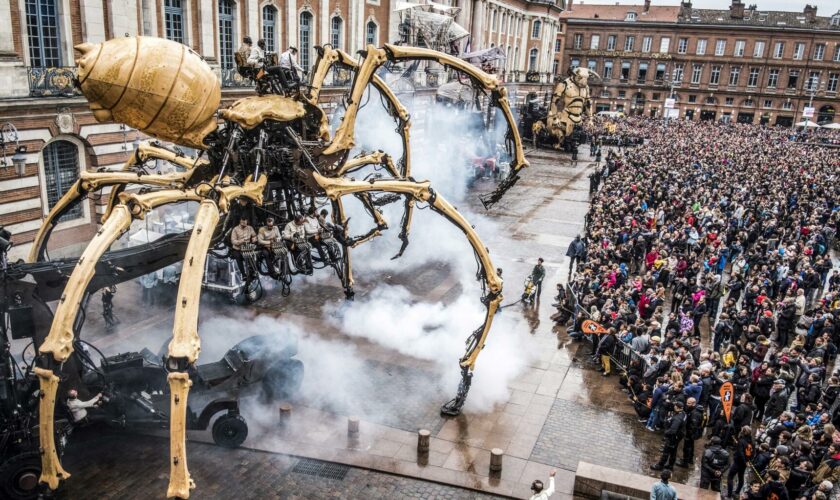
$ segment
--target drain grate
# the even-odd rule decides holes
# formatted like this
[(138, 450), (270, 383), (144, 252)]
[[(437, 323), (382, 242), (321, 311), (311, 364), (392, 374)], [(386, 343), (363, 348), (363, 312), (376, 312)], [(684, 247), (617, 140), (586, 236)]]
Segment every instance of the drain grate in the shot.
[(300, 459), (292, 470), (292, 472), (320, 477), (325, 478), (339, 480), (343, 480), (351, 467), (345, 465), (310, 459)]

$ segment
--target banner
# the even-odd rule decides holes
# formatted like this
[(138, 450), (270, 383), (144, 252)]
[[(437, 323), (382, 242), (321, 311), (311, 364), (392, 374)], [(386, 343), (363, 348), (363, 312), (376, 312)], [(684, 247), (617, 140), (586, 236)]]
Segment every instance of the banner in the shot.
[(808, 106), (804, 107), (803, 112), (802, 114), (803, 118), (809, 118), (813, 117), (815, 112), (815, 108), (813, 107), (806, 107)]
[[(720, 393), (721, 401), (724, 411), (727, 422), (730, 422), (731, 408), (732, 410), (734, 395), (734, 388), (731, 382), (728, 381), (723, 383), (720, 389)], [(711, 419), (715, 416), (710, 416)]]
[(591, 320), (585, 320), (582, 324), (582, 330), (584, 334), (603, 334), (608, 332), (603, 326), (596, 322)]

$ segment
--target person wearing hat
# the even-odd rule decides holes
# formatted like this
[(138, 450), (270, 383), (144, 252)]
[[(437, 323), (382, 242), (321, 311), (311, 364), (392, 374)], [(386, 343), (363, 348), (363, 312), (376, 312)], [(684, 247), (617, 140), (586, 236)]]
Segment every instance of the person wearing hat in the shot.
[(298, 50), (295, 46), (291, 46), (280, 55), (278, 63), (285, 77), (296, 84), (300, 84), (300, 74), (305, 72), (303, 68), (296, 63), (296, 57)]
[(531, 279), (537, 288), (536, 295), (538, 301), (540, 297), (542, 290), (542, 284), (546, 274), (545, 269), (543, 265), (544, 259), (541, 257), (537, 259), (537, 263), (534, 267), (531, 274)]
[(774, 380), (770, 393), (770, 397), (766, 405), (764, 415), (765, 421), (779, 417), (787, 408), (790, 393), (786, 387), (785, 380), (781, 378)]
[(715, 436), (710, 439), (709, 444), (704, 453), (701, 464), (701, 471), (700, 488), (707, 489), (719, 492), (721, 488), (721, 482), (723, 474), (726, 471), (729, 464), (729, 452), (721, 446), (722, 441), (719, 437)]

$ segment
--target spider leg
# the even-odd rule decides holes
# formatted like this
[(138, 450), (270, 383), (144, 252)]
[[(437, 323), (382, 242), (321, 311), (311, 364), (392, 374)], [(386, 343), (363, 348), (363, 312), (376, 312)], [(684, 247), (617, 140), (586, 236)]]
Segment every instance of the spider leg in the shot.
[(256, 183), (249, 179), (241, 186), (225, 186), (210, 194), (218, 194), (218, 201), (208, 198), (201, 201), (195, 220), (191, 236), (184, 259), (184, 265), (179, 284), (173, 331), (173, 338), (168, 347), (167, 367), (169, 371), (168, 380), (171, 394), (170, 419), (170, 477), (166, 497), (189, 498), (190, 491), (195, 485), (189, 474), (187, 466), (186, 441), (187, 401), (191, 384), (188, 371), (197, 359), (200, 351), (200, 338), (198, 334), (198, 315), (204, 266), (215, 229), (220, 219), (220, 212), (228, 212), (231, 199), (246, 197), (258, 205), (262, 204), (262, 195), (266, 182), (266, 177), (262, 175)]
[(479, 265), (476, 278), (482, 285), (482, 302), (486, 308), (484, 322), (466, 338), (467, 350), (459, 361), (462, 377), (456, 397), (442, 406), (441, 412), (448, 415), (457, 415), (465, 403), (477, 357), (484, 346), (495, 314), (502, 299), (502, 282), (489, 256), (489, 252), (472, 226), (450, 203), (432, 189), (428, 181), (420, 182), (401, 179), (393, 180), (357, 181), (344, 178), (325, 177), (313, 172), (314, 181), (319, 184), (332, 201), (348, 194), (379, 192), (390, 192), (402, 194), (416, 200), (428, 203), (432, 210), (442, 216), (463, 231), (475, 254)]
[(340, 196), (331, 200), (333, 211), (332, 215), (334, 224), (338, 225), (343, 229), (342, 246), (344, 262), (342, 268), (342, 273), (341, 278), (345, 293), (346, 299), (352, 299), (355, 294), (353, 290), (354, 281), (352, 271), (352, 260), (350, 251), (351, 247), (347, 244), (348, 238), (347, 231), (347, 220), (344, 209), (343, 203)]

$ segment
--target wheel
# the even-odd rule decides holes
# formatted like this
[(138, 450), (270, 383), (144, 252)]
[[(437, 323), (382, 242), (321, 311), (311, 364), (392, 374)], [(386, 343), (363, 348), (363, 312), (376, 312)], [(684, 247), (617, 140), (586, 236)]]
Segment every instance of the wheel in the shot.
[(228, 448), (237, 448), (244, 442), (248, 434), (248, 429), (246, 421), (239, 414), (227, 413), (216, 420), (212, 428), (212, 436), (215, 443), (220, 446)]
[(301, 386), (304, 373), (304, 365), (300, 360), (294, 359), (290, 359), (286, 361), (280, 362), (267, 371), (262, 381), (262, 385), (265, 397), (269, 400), (275, 400), (288, 399), (297, 394)]
[(14, 456), (3, 463), (0, 467), (0, 493), (3, 498), (20, 499), (25, 500), (37, 498), (39, 479), (41, 472), (41, 465), (39, 453), (35, 451), (30, 451)]
[(239, 305), (249, 305), (259, 300), (263, 295), (264, 291), (259, 277), (255, 277), (244, 286), (239, 292), (232, 295), (233, 302)]

